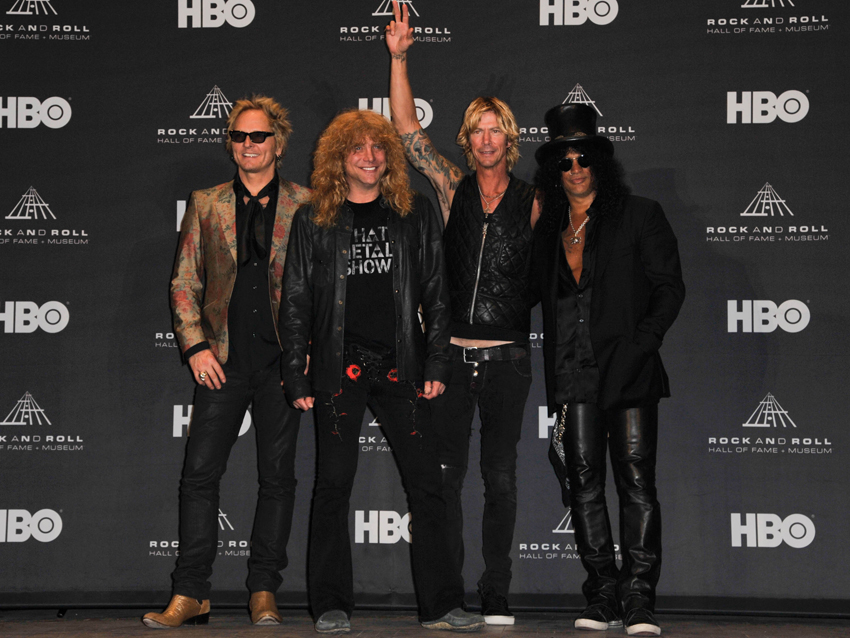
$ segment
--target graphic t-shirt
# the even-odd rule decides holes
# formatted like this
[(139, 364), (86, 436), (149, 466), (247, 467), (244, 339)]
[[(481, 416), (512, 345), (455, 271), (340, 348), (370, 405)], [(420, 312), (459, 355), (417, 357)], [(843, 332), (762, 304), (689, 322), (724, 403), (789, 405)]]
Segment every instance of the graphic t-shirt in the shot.
[(392, 272), (393, 268), (391, 244), (388, 231), (390, 209), (382, 207), (378, 199), (372, 202), (362, 204), (347, 202), (354, 214), (347, 275), (345, 310), (345, 343), (354, 343), (376, 350), (394, 350), (396, 323)]

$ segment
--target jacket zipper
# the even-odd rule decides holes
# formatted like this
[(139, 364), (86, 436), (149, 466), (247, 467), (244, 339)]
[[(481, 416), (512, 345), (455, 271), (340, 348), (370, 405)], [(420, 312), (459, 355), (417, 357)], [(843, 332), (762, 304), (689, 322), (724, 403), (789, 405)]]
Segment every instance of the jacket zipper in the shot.
[(489, 221), (485, 221), (483, 225), (482, 232), (481, 246), (478, 259), (476, 276), (469, 316), (469, 323), (472, 324), (476, 299), (478, 290), (483, 254)]

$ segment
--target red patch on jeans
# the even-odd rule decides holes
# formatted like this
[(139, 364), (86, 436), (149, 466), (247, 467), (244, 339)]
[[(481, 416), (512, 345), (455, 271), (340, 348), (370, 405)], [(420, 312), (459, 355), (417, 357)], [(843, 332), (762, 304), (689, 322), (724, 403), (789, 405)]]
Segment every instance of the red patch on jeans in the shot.
[(346, 369), (346, 376), (353, 381), (357, 380), (361, 374), (361, 370), (356, 364), (350, 364)]
[(422, 389), (416, 388), (417, 398), (421, 398), (425, 396), (425, 394)]
[(397, 368), (393, 368), (388, 372), (387, 377), (389, 381), (394, 382), (398, 382), (398, 372)]

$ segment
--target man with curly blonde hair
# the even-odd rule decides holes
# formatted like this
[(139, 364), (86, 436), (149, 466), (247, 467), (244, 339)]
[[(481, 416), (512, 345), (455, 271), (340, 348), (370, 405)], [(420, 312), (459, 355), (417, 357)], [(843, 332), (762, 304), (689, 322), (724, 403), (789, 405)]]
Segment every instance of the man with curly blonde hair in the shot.
[[(311, 204), (295, 213), (284, 276), (285, 293), (279, 317), (283, 347), (282, 374), (288, 399), (300, 410), (316, 409), (317, 465), (312, 510), (308, 567), (309, 599), (318, 633), (347, 633), (354, 604), (351, 553), (348, 529), (349, 500), (357, 468), (360, 429), (367, 404), (375, 411), (401, 470), (413, 522), (412, 565), (421, 623), (426, 628), (469, 631), (483, 627), (483, 617), (463, 611), (463, 587), (455, 562), (446, 559), (445, 504), (441, 496), (441, 477), (431, 425), (429, 401), (442, 394), (450, 373), (448, 296), (438, 218), (428, 199), (410, 190), (403, 150), (397, 134), (385, 118), (370, 111), (348, 111), (336, 117), (322, 134), (315, 152)], [(421, 306), (425, 330), (417, 314)]]
[(516, 463), (525, 405), (531, 384), (531, 366), (529, 345), (531, 297), (530, 282), (532, 232), (538, 213), (534, 187), (510, 174), (519, 158), (519, 130), (514, 116), (507, 104), (496, 97), (478, 97), (468, 105), (457, 140), (472, 174), (468, 175), (438, 152), (418, 121), (407, 68), (407, 53), (414, 40), (406, 3), (394, 3), (394, 19), (386, 29), (386, 42), (391, 55), (390, 104), (393, 122), (400, 133), (409, 162), (429, 179), (437, 194), (445, 225), (444, 237), (452, 317), (451, 336), (452, 379), (444, 394), (433, 402), (434, 423), (438, 435), (444, 494), (447, 504), (451, 557), (462, 566), (464, 557), (461, 493), (467, 469), (472, 423), (477, 406), (481, 425), (481, 472), (485, 488), (481, 545), (486, 569), (477, 582), (483, 613), (488, 625), (514, 625), (507, 599), (512, 576), (510, 556), (517, 508)]
[(260, 490), (252, 535), (247, 586), (251, 593), (249, 607), (254, 625), (279, 624), (282, 619), (276, 607), (275, 593), (283, 580), (279, 572), (287, 566), (286, 548), (292, 521), (296, 480), (293, 463), (301, 413), (289, 406), (282, 391), (279, 363), (281, 352), (277, 318), (288, 235), (294, 211), (309, 198), (309, 190), (278, 177), (277, 170), (291, 131), (286, 109), (269, 97), (258, 96), (237, 101), (228, 120), (226, 149), (236, 167), (235, 179), (215, 187), (193, 192), (183, 220), (171, 288), (171, 300), (176, 336), (197, 385), (191, 426), (180, 487), (179, 557), (173, 575), (173, 596), (165, 612), (145, 614), (143, 622), (154, 629), (207, 622), (210, 608), (210, 578), (218, 547), (219, 485), (249, 403), (256, 431)]

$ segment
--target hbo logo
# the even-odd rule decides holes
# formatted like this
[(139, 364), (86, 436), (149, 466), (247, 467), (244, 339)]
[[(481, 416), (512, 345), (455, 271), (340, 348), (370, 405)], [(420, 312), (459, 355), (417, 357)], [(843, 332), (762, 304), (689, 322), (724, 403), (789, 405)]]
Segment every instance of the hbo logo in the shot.
[(809, 110), (809, 100), (802, 92), (794, 90), (784, 91), (779, 97), (769, 91), (741, 92), (741, 102), (738, 101), (736, 92), (727, 92), (727, 124), (737, 124), (737, 114), (741, 113), (741, 123), (772, 123), (778, 117), (786, 123), (795, 123), (801, 121), (807, 114)]
[(588, 20), (597, 25), (608, 25), (618, 16), (619, 8), (617, 0), (540, 0), (539, 11), (539, 22), (541, 26), (549, 26), (551, 17), (551, 24), (557, 26), (570, 26), (583, 24)]
[[(184, 431), (189, 437), (193, 411), (193, 406), (173, 405), (172, 437), (179, 438), (183, 436)], [(238, 436), (243, 436), (249, 429), (252, 423), (251, 412), (246, 410), (240, 429)]]
[(412, 542), (412, 538), (410, 522), (411, 518), (409, 513), (402, 516), (393, 511), (378, 511), (374, 510), (367, 512), (358, 509), (355, 513), (355, 544), (368, 543), (394, 544), (403, 538), (408, 543)]
[(0, 97), (0, 128), (2, 128), (4, 119), (8, 128), (34, 128), (41, 124), (53, 129), (63, 128), (70, 121), (72, 113), (71, 107), (68, 101), (59, 97), (51, 97), (42, 102), (34, 97), (6, 97), (6, 106), (3, 106), (3, 99)]
[(773, 332), (777, 327), (781, 327), (785, 332), (796, 333), (806, 328), (810, 321), (810, 311), (805, 304), (797, 300), (789, 300), (778, 306), (772, 301), (766, 300), (742, 300), (740, 311), (736, 300), (727, 300), (727, 307), (728, 314), (727, 325), (728, 332), (733, 333), (738, 331), (738, 323), (742, 325), (742, 332), (747, 333), (751, 332), (762, 333)]
[(50, 542), (56, 539), (61, 533), (63, 526), (62, 520), (58, 513), (50, 509), (42, 509), (31, 515), (27, 510), (19, 509), (10, 509), (8, 510), (0, 510), (0, 542), (25, 542), (31, 537), (41, 542)]
[(741, 514), (737, 513), (731, 513), (731, 533), (732, 547), (741, 547), (743, 538), (746, 537), (746, 547), (777, 548), (782, 542), (793, 548), (805, 548), (813, 542), (816, 531), (813, 522), (807, 517), (801, 514), (791, 514), (783, 520), (775, 514), (746, 514), (746, 521), (742, 523)]
[(253, 20), (255, 16), (255, 8), (252, 0), (178, 0), (178, 28), (188, 28), (188, 22), (191, 17), (193, 28), (219, 28), (226, 22), (234, 27), (241, 28), (248, 26)]
[(0, 314), (0, 322), (4, 323), (4, 333), (34, 333), (38, 327), (49, 333), (57, 333), (63, 330), (69, 323), (69, 311), (65, 305), (57, 301), (48, 302), (39, 307), (36, 303), (27, 301), (11, 302), (6, 301), (4, 305), (4, 310)]
[[(433, 120), (433, 110), (430, 104), (426, 100), (419, 98), (415, 98), (414, 101), (416, 109), (417, 118), (420, 124), (423, 129), (427, 128)], [(371, 110), (390, 119), (391, 114), (388, 96), (383, 98), (372, 98), (372, 103)], [(369, 110), (369, 98), (359, 98), (358, 103), (358, 109), (363, 110)]]

